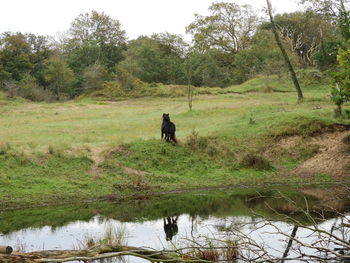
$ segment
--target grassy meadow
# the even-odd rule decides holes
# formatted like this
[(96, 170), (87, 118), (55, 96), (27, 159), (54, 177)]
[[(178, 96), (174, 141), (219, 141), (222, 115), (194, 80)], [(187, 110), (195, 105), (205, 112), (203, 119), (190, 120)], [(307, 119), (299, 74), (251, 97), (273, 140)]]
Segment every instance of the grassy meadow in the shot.
[[(7, 99), (4, 93), (0, 95), (0, 207), (75, 201), (100, 198), (113, 198), (124, 195), (175, 190), (179, 189), (242, 184), (251, 185), (270, 183), (283, 183), (328, 182), (334, 180), (324, 173), (308, 179), (281, 174), (298, 166), (300, 162), (314, 154), (317, 149), (300, 145), (292, 153), (277, 149), (266, 154), (267, 149), (274, 148), (280, 137), (297, 134), (308, 136), (333, 123), (349, 124), (349, 120), (333, 118), (334, 106), (330, 100), (328, 84), (318, 83), (303, 83), (304, 103), (297, 104), (296, 94), (289, 80), (259, 77), (241, 85), (227, 88), (196, 88), (192, 112), (187, 106), (186, 87), (168, 86), (150, 87), (147, 96), (120, 100), (104, 100), (85, 96), (65, 103), (34, 103), (18, 99)], [(173, 145), (160, 140), (161, 117), (163, 112), (170, 113), (171, 120), (176, 124), (179, 144)]]

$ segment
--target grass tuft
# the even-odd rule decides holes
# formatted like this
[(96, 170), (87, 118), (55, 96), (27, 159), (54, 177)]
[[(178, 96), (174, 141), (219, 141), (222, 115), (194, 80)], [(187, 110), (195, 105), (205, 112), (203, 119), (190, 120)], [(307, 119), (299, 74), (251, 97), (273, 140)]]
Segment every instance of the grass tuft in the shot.
[(273, 168), (269, 160), (266, 159), (266, 158), (259, 154), (255, 153), (249, 153), (245, 155), (244, 155), (240, 163), (241, 166), (245, 168), (250, 168), (258, 170), (269, 170)]
[(8, 143), (0, 143), (0, 155), (4, 155), (8, 153), (9, 150), (11, 150), (11, 144), (7, 142)]

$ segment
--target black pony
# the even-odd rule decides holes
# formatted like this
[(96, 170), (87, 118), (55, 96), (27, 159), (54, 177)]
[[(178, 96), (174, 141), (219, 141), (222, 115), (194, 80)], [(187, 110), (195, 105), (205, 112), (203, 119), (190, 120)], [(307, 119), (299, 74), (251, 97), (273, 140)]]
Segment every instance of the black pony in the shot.
[(170, 121), (170, 119), (169, 114), (163, 113), (163, 120), (161, 128), (161, 139), (162, 137), (162, 140), (164, 135), (164, 139), (168, 142), (172, 141), (176, 143), (177, 141), (175, 137), (175, 134), (176, 128), (174, 123)]

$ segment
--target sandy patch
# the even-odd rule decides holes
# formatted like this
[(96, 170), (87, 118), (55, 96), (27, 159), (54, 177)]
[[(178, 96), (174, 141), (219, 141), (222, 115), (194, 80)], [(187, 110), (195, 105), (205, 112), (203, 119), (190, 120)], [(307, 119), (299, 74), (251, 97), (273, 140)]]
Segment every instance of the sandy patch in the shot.
[[(350, 134), (350, 130), (329, 132), (324, 133), (304, 139), (305, 144), (310, 145), (319, 145), (319, 150), (317, 154), (303, 162), (298, 168), (294, 169), (291, 173), (295, 175), (307, 176), (309, 175), (326, 174), (335, 177), (345, 177), (350, 176), (350, 145), (346, 143), (346, 139)], [(290, 148), (301, 142), (301, 136), (292, 136), (290, 137), (281, 139), (279, 146), (286, 149)]]
[(92, 148), (90, 154), (90, 158), (93, 162), (90, 168), (90, 169), (89, 173), (93, 176), (95, 177), (99, 177), (103, 172), (103, 171), (100, 167), (100, 165), (104, 160), (105, 159), (103, 153), (106, 150), (105, 147), (100, 146), (102, 147), (96, 147)]

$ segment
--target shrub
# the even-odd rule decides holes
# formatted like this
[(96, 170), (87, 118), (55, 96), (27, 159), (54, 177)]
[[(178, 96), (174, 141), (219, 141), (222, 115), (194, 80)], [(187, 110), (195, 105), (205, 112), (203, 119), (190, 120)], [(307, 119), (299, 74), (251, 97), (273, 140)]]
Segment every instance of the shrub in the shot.
[(48, 153), (52, 155), (55, 153), (54, 147), (51, 145), (49, 145), (48, 148)]
[(146, 177), (142, 175), (130, 175), (132, 176), (128, 177), (127, 181), (123, 182), (119, 182), (114, 184), (113, 187), (117, 190), (121, 191), (130, 189), (131, 190), (142, 191), (146, 191), (150, 189), (151, 187)]
[(333, 101), (337, 106), (336, 115), (342, 115), (342, 105), (350, 100), (350, 49), (346, 50), (340, 49), (337, 58), (338, 62), (341, 69), (339, 72), (334, 73), (332, 77), (333, 79), (333, 84), (331, 88), (331, 97)]
[(249, 153), (245, 155), (244, 155), (240, 163), (241, 166), (247, 168), (252, 168), (258, 170), (267, 170), (272, 169), (272, 166), (269, 161), (264, 157), (256, 153)]
[[(122, 97), (126, 96), (126, 92), (123, 88), (121, 84), (115, 81), (108, 81), (103, 84), (103, 91), (97, 93), (100, 94), (103, 96), (106, 96), (112, 98)], [(96, 96), (96, 93), (92, 94), (92, 95)]]
[(103, 86), (104, 80), (105, 82), (108, 78), (108, 73), (104, 67), (104, 66), (101, 65), (97, 63), (95, 64), (90, 66), (85, 69), (83, 74), (84, 80), (85, 88), (94, 90), (101, 89)]
[(36, 79), (28, 74), (23, 77), (23, 79), (18, 82), (11, 82), (5, 83), (5, 89), (7, 92), (9, 98), (12, 98), (16, 96), (19, 96), (32, 101), (53, 101), (55, 98), (54, 94), (48, 90), (45, 89), (37, 83)]
[(209, 249), (207, 249), (199, 251), (196, 253), (196, 257), (200, 259), (212, 262), (217, 262), (219, 260), (220, 256), (220, 254), (218, 250), (213, 248)]
[(117, 67), (116, 77), (116, 81), (120, 84), (123, 89), (128, 91), (142, 88), (144, 85), (144, 83), (139, 79), (133, 76), (132, 74), (122, 67), (118, 66), (120, 67)]
[(304, 70), (306, 69), (302, 69), (298, 71), (298, 74), (302, 81), (303, 81), (304, 85), (318, 84), (325, 81), (326, 76), (325, 75), (323, 72), (317, 69), (312, 69)]
[(0, 146), (0, 155), (4, 155), (5, 154), (11, 149), (11, 145), (8, 143), (1, 143)]

